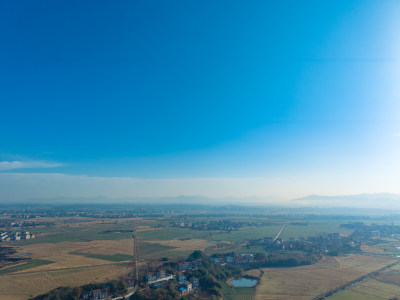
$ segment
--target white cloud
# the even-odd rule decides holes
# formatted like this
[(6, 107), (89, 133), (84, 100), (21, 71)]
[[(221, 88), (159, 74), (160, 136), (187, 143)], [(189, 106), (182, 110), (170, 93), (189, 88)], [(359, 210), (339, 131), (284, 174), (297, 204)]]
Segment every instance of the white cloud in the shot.
[(11, 170), (16, 169), (37, 168), (52, 168), (59, 167), (63, 166), (63, 164), (50, 162), (36, 161), (1, 161), (0, 164), (0, 171)]

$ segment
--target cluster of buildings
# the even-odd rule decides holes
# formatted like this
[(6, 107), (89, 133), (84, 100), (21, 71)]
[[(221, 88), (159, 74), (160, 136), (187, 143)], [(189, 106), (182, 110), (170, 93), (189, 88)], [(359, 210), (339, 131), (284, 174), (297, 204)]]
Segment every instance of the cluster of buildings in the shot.
[(188, 280), (183, 272), (179, 272), (176, 277), (176, 281), (177, 280), (179, 285), (178, 290), (182, 296), (190, 293), (194, 290), (199, 289), (200, 286), (199, 279), (195, 277), (190, 278), (190, 280)]
[(153, 288), (159, 288), (165, 286), (167, 282), (175, 278), (174, 277), (173, 275), (167, 275), (165, 270), (164, 269), (160, 269), (155, 272), (148, 272), (145, 276), (145, 281)]
[(89, 300), (93, 300), (106, 299), (108, 298), (110, 292), (110, 288), (109, 287), (105, 287), (102, 289), (95, 289), (91, 291), (86, 291), (81, 294), (81, 299)]
[(227, 263), (231, 264), (240, 265), (245, 265), (254, 262), (254, 255), (252, 254), (241, 254), (237, 253), (232, 256), (226, 256), (216, 257), (212, 259), (215, 264), (223, 265)]
[[(99, 288), (88, 291), (83, 291), (80, 296), (81, 299), (90, 300), (94, 300), (107, 299), (111, 296), (110, 291), (111, 289), (109, 285), (105, 284), (103, 288)], [(127, 289), (131, 289), (135, 287), (135, 282), (133, 278), (129, 277), (124, 279), (124, 282), (127, 288)]]
[(179, 271), (192, 270), (196, 270), (202, 265), (202, 261), (199, 259), (197, 260), (187, 261), (180, 263), (178, 263), (178, 267)]
[(392, 237), (400, 234), (400, 226), (392, 224), (391, 225), (383, 224), (374, 224), (366, 225), (362, 222), (354, 222), (346, 224), (341, 224), (340, 227), (354, 230), (351, 235), (353, 237), (357, 239), (367, 239), (379, 237)]
[(297, 250), (309, 252), (312, 251), (318, 251), (322, 253), (344, 252), (359, 248), (360, 243), (353, 240), (351, 236), (342, 236), (338, 233), (332, 233), (316, 236), (311, 236), (307, 238), (291, 239), (283, 241), (281, 238), (275, 239), (271, 237), (266, 237), (259, 239), (249, 240), (248, 243), (251, 246), (262, 246), (266, 250)]
[(0, 242), (14, 241), (32, 239), (30, 238), (35, 238), (35, 234), (32, 233), (28, 231), (21, 230), (20, 232), (18, 231), (14, 232), (10, 231), (0, 232)]
[(169, 281), (174, 280), (179, 284), (177, 288), (181, 295), (186, 295), (190, 293), (194, 290), (200, 287), (199, 279), (195, 277), (192, 277), (189, 279), (186, 278), (185, 271), (196, 270), (201, 264), (201, 260), (193, 260), (195, 261), (190, 261), (179, 263), (178, 266), (179, 273), (175, 275), (170, 274), (166, 274), (166, 271), (164, 269), (160, 269), (155, 272), (149, 272), (145, 275), (145, 279), (148, 285), (153, 288), (161, 288), (166, 286)]
[(188, 228), (198, 230), (223, 230), (228, 231), (235, 230), (244, 226), (240, 222), (220, 221), (212, 221), (210, 222), (185, 222), (175, 223), (171, 225), (175, 227)]

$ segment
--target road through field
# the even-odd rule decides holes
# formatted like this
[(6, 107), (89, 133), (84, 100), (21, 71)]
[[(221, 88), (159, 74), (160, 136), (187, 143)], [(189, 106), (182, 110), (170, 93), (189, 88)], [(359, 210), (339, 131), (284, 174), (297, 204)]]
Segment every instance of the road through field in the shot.
[(316, 297), (313, 300), (325, 299), (338, 294), (342, 292), (359, 284), (368, 279), (376, 276), (381, 272), (391, 268), (398, 264), (399, 264), (399, 262), (395, 262), (393, 263), (380, 269), (367, 274), (357, 279), (347, 283), (342, 286), (323, 294)]
[(391, 257), (373, 256), (358, 254), (333, 257), (325, 257), (313, 265), (309, 265), (290, 268), (264, 268), (260, 283), (257, 287), (256, 298), (261, 300), (270, 299), (278, 300), (291, 299), (312, 299), (319, 296), (344, 286), (348, 283), (352, 282), (372, 272), (375, 272), (397, 261)]
[(279, 237), (285, 228), (287, 224), (284, 224), (274, 239), (275, 242)]

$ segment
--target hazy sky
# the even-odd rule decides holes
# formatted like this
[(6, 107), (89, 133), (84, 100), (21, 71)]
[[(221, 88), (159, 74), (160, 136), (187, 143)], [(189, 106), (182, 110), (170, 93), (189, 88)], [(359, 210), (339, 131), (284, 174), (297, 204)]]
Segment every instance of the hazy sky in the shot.
[(35, 197), (82, 196), (106, 196), (117, 197), (193, 195), (218, 196), (272, 196), (285, 199), (313, 194), (336, 194), (386, 192), (400, 193), (400, 0), (212, 1), (50, 1), (0, 1), (0, 201), (14, 201)]

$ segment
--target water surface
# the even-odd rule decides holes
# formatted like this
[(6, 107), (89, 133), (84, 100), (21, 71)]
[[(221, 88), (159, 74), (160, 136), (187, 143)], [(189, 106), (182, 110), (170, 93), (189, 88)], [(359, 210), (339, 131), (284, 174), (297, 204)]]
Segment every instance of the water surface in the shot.
[(257, 280), (253, 279), (243, 278), (236, 280), (231, 280), (230, 283), (233, 287), (252, 287), (256, 285), (257, 284)]

